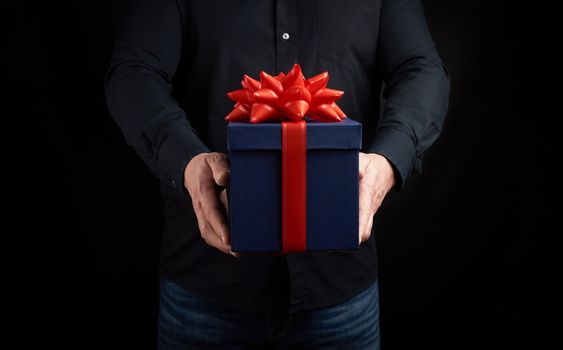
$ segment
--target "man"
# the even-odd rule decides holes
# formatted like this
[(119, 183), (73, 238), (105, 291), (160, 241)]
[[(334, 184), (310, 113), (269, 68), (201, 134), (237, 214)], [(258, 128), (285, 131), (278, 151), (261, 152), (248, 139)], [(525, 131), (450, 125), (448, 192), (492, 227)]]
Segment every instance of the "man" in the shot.
[[(372, 232), (374, 215), (389, 189), (401, 190), (412, 172), (421, 170), (421, 157), (439, 135), (448, 107), (449, 77), (428, 30), (420, 0), (217, 0), (199, 1), (177, 0), (142, 0), (132, 3), (119, 29), (106, 82), (106, 92), (109, 109), (128, 142), (160, 180), (166, 221), (161, 250), (161, 288), (159, 324), (159, 348), (164, 349), (188, 349), (214, 346), (231, 349), (261, 348), (267, 346), (292, 349), (343, 347), (354, 349), (379, 349), (377, 262), (375, 242)], [(348, 116), (363, 123), (363, 150), (360, 154), (360, 248), (356, 251), (308, 252), (283, 255), (265, 254), (241, 254), (231, 251), (227, 221), (225, 188), (229, 180), (229, 166), (226, 152), (226, 123), (223, 119), (233, 106), (224, 94), (237, 88), (243, 72), (257, 78), (260, 69), (272, 74), (289, 71), (295, 62), (300, 64), (306, 77), (328, 70), (330, 76), (329, 87), (346, 91), (339, 104)], [(379, 95), (383, 81), (385, 104), (380, 117)]]

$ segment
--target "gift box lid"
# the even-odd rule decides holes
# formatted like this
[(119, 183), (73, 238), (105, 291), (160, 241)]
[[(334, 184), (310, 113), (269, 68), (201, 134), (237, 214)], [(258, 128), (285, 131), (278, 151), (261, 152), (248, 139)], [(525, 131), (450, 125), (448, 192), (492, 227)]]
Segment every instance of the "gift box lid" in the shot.
[[(361, 149), (362, 135), (361, 123), (346, 117), (343, 121), (337, 122), (320, 122), (313, 120), (307, 119), (307, 149)], [(269, 150), (281, 150), (281, 123), (262, 123), (228, 122), (228, 141), (227, 145), (229, 150), (254, 150), (258, 149)]]

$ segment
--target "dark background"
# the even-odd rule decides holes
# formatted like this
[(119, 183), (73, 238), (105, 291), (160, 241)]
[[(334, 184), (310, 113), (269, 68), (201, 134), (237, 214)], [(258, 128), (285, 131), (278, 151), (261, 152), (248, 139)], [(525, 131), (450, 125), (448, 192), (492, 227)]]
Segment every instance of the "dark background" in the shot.
[[(110, 56), (115, 25), (125, 1), (96, 0), (61, 3), (2, 5), (4, 14), (15, 20), (6, 32), (4, 63), (8, 77), (3, 80), (17, 95), (8, 102), (18, 110), (16, 121), (21, 127), (3, 132), (18, 139), (6, 156), (8, 171), (18, 178), (7, 187), (28, 190), (12, 203), (16, 213), (6, 220), (16, 223), (3, 250), (8, 261), (6, 309), (10, 310), (6, 341), (17, 341), (9, 348), (26, 348), (32, 344), (50, 347), (80, 349), (155, 349), (158, 284), (157, 268), (160, 228), (158, 184), (135, 153), (126, 146), (120, 132), (108, 114), (104, 100), (103, 81)], [(390, 194), (375, 219), (380, 264), (381, 328), (383, 350), (404, 349), (526, 348), (538, 341), (532, 330), (536, 311), (535, 237), (543, 220), (545, 171), (537, 156), (545, 148), (536, 120), (525, 116), (516, 89), (521, 89), (516, 77), (529, 70), (517, 62), (518, 46), (527, 45), (526, 38), (518, 35), (516, 9), (489, 1), (425, 0), (425, 7), (430, 29), (452, 77), (451, 108), (441, 137), (426, 155), (422, 175), (411, 178), (402, 194)]]

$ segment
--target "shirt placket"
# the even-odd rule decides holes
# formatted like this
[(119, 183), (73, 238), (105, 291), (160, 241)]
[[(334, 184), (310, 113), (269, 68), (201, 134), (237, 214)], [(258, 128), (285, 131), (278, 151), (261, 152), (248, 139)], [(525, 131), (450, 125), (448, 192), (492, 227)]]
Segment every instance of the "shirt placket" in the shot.
[(286, 72), (297, 62), (298, 50), (298, 43), (297, 20), (298, 18), (297, 13), (296, 2), (294, 1), (276, 0), (276, 19), (275, 23), (276, 27), (276, 74), (280, 72)]
[[(275, 23), (276, 29), (276, 73), (289, 71), (293, 65), (297, 62), (299, 52), (298, 11), (297, 12), (298, 1), (292, 0), (276, 0), (276, 19)], [(287, 260), (290, 283), (290, 297), (289, 314), (293, 313), (302, 309), (307, 296), (306, 277), (307, 271), (305, 262), (305, 253), (288, 253)]]

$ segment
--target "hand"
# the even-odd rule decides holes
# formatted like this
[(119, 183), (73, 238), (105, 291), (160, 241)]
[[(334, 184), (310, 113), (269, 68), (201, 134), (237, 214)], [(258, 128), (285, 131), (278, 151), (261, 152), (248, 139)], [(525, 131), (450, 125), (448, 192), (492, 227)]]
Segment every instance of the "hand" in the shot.
[(389, 161), (384, 157), (378, 154), (372, 153), (364, 153), (360, 152), (359, 157), (359, 243), (366, 241), (370, 237), (373, 224), (373, 218), (376, 212), (379, 208), (385, 196), (395, 184), (394, 171)]
[(188, 164), (184, 172), (184, 185), (191, 197), (194, 210), (196, 214), (199, 228), (202, 237), (206, 243), (218, 249), (223, 252), (238, 257), (240, 253), (231, 252), (230, 235), (227, 222), (228, 207), (226, 189), (224, 188), (228, 185), (230, 173), (228, 159), (227, 155), (220, 153), (214, 152), (212, 153), (202, 153), (192, 158)]

